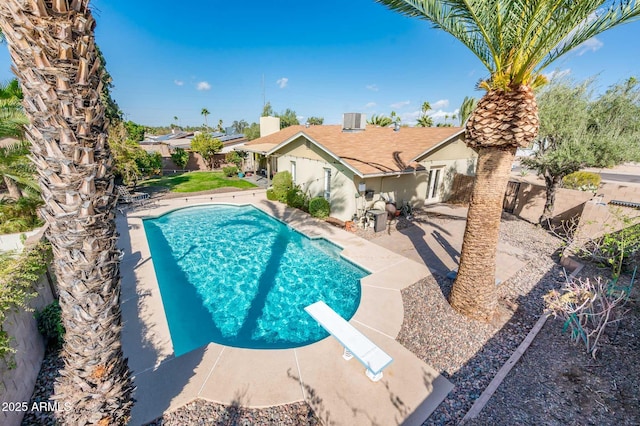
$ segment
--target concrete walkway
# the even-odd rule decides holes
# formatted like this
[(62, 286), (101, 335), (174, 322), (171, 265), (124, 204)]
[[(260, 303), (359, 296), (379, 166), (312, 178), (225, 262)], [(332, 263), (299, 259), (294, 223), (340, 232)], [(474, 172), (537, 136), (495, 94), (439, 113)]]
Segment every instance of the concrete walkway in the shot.
[[(391, 229), (371, 240), (374, 243), (426, 266), (432, 274), (446, 276), (450, 271), (457, 270), (459, 262), (468, 208), (444, 204), (427, 205), (423, 210), (427, 213), (426, 217), (420, 217), (412, 222), (416, 225), (398, 231), (394, 226), (394, 222), (391, 223)], [(503, 283), (525, 265), (527, 256), (522, 250), (501, 241), (498, 245), (496, 271), (496, 279)]]
[[(418, 262), (312, 218), (300, 211), (266, 200), (263, 189), (242, 192), (161, 200), (151, 208), (118, 216), (117, 223), (120, 234), (119, 246), (126, 253), (121, 266), (122, 277), (123, 348), (135, 377), (136, 392), (131, 424), (136, 425), (147, 422), (196, 398), (201, 398), (226, 404), (239, 404), (250, 407), (262, 407), (306, 400), (327, 424), (362, 425), (421, 424), (454, 387), (450, 382), (395, 341), (404, 317), (400, 290), (428, 275), (429, 270), (422, 261)], [(342, 255), (372, 273), (362, 280), (362, 301), (351, 323), (395, 359), (380, 382), (373, 383), (364, 375), (364, 367), (355, 360), (345, 361), (341, 358), (342, 347), (331, 337), (304, 347), (285, 350), (255, 350), (232, 348), (213, 343), (176, 358), (173, 354), (173, 347), (153, 264), (142, 224), (142, 217), (161, 214), (177, 208), (211, 202), (252, 204), (309, 236), (324, 237), (344, 248)]]

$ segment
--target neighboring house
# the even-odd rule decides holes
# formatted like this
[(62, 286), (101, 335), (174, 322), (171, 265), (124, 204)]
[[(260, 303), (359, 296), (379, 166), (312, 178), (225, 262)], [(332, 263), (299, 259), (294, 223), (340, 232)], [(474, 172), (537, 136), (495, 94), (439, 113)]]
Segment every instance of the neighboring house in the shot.
[[(160, 152), (163, 160), (163, 171), (174, 171), (178, 169), (171, 159), (171, 153), (177, 148), (181, 148), (190, 151), (191, 146), (191, 142), (196, 133), (192, 132), (177, 132), (170, 134), (152, 137), (140, 142), (140, 146), (146, 151), (150, 153), (155, 152)], [(228, 135), (218, 132), (212, 132), (211, 136), (220, 140), (224, 144), (221, 152), (217, 154), (214, 161), (219, 164), (223, 163), (227, 153), (244, 145), (247, 141), (246, 137), (242, 134), (232, 134)], [(190, 171), (195, 170), (207, 170), (208, 165), (198, 153), (190, 152), (190, 157), (185, 169)]]
[(312, 197), (323, 196), (331, 202), (331, 215), (342, 220), (350, 220), (355, 215), (360, 215), (383, 197), (392, 199), (399, 206), (406, 201), (416, 207), (425, 203), (441, 201), (448, 194), (454, 173), (474, 174), (477, 154), (464, 143), (464, 129), (448, 127), (416, 128), (403, 127), (396, 130), (392, 128), (368, 127), (360, 129), (346, 129), (340, 125), (325, 126), (292, 126), (247, 143), (242, 149), (253, 154), (249, 159), (255, 169), (266, 169), (269, 175), (282, 170), (290, 171), (296, 184)]

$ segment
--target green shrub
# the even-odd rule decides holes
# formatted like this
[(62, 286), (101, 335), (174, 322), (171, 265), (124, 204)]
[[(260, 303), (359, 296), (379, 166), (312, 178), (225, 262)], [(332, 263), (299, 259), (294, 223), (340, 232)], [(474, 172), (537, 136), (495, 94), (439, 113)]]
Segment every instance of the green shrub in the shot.
[(238, 167), (234, 166), (226, 166), (222, 168), (224, 174), (228, 177), (234, 176), (237, 175), (238, 171), (239, 171)]
[(16, 200), (4, 199), (0, 200), (0, 234), (16, 233), (29, 231), (43, 225), (43, 221), (37, 216), (37, 210), (43, 203), (40, 198), (22, 197)]
[(45, 338), (49, 347), (56, 349), (61, 348), (64, 341), (65, 328), (62, 324), (61, 317), (61, 310), (58, 301), (54, 301), (43, 309), (42, 311), (36, 311), (35, 316), (37, 322), (38, 330)]
[(578, 171), (570, 174), (564, 177), (562, 181), (563, 183), (563, 187), (571, 189), (579, 190), (584, 191), (591, 191), (595, 192), (598, 188), (601, 181), (601, 176), (596, 173), (582, 171)]
[(295, 186), (287, 191), (286, 198), (286, 202), (288, 206), (306, 211), (308, 210), (308, 206), (309, 200), (305, 193), (297, 186)]
[(51, 249), (47, 242), (41, 242), (35, 246), (26, 249), (16, 257), (10, 252), (0, 253), (0, 359), (4, 360), (11, 368), (15, 367), (14, 355), (16, 350), (12, 345), (14, 338), (3, 329), (5, 320), (10, 313), (20, 310), (30, 311), (28, 301), (37, 295), (36, 286), (40, 277), (44, 272), (51, 259)]
[(277, 199), (277, 197), (275, 195), (274, 190), (270, 188), (266, 192), (266, 196), (268, 200), (272, 201), (276, 201)]
[(175, 165), (180, 169), (185, 169), (183, 168), (187, 165), (189, 158), (189, 154), (185, 149), (177, 147), (171, 154), (171, 158)]
[(309, 205), (309, 213), (314, 217), (321, 218), (325, 218), (329, 216), (330, 212), (330, 204), (325, 198), (321, 197), (317, 197), (310, 200)]
[(288, 171), (283, 171), (276, 174), (273, 179), (273, 190), (277, 200), (286, 203), (287, 192), (293, 187), (293, 181), (291, 173)]

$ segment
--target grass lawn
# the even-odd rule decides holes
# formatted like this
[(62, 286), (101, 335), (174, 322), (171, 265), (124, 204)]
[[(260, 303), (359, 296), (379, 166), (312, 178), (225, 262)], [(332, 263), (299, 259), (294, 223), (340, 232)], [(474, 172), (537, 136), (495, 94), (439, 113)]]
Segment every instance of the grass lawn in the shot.
[(177, 192), (186, 193), (211, 190), (226, 187), (233, 187), (243, 189), (257, 187), (253, 183), (234, 177), (228, 178), (221, 172), (192, 172), (176, 175), (164, 176), (160, 178), (149, 179), (139, 184), (142, 186), (158, 186), (167, 188), (172, 192)]

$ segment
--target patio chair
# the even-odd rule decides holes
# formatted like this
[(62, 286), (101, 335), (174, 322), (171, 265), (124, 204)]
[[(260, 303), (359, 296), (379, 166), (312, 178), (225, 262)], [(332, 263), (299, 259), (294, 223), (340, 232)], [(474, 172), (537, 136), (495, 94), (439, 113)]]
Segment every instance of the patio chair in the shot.
[[(134, 208), (142, 206), (145, 206), (151, 202), (149, 194), (143, 193), (130, 193), (128, 189), (124, 186), (116, 186), (117, 191), (118, 195), (118, 203), (127, 204), (129, 207)], [(119, 209), (122, 214), (124, 209)]]

